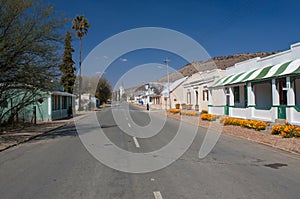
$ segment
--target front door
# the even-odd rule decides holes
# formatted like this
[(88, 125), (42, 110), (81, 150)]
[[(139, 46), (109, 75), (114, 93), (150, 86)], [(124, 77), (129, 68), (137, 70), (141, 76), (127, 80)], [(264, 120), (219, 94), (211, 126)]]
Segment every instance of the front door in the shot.
[(230, 99), (229, 88), (225, 88), (226, 100), (226, 104), (224, 108), (224, 113), (225, 115), (229, 115), (229, 111)]
[(278, 82), (277, 86), (278, 84), (279, 99), (278, 116), (279, 119), (286, 119), (286, 114), (287, 98), (286, 81), (286, 79), (284, 78), (282, 78), (278, 80)]
[(195, 91), (195, 95), (196, 99), (194, 100), (196, 100), (195, 105), (195, 110), (198, 111), (199, 111), (199, 106), (198, 102), (199, 98), (198, 100), (199, 96), (198, 98), (198, 91)]

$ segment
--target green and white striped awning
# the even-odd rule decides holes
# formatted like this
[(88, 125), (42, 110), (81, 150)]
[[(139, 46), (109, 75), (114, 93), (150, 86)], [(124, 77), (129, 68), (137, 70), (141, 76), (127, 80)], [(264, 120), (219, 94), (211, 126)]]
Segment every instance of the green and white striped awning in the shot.
[(300, 74), (300, 59), (296, 59), (296, 60), (291, 61), (275, 65), (269, 66), (262, 68), (256, 69), (246, 72), (241, 73), (234, 75), (230, 75), (222, 78), (216, 81), (211, 87), (216, 87), (235, 84), (260, 80), (265, 79), (282, 76), (286, 75), (299, 74)]

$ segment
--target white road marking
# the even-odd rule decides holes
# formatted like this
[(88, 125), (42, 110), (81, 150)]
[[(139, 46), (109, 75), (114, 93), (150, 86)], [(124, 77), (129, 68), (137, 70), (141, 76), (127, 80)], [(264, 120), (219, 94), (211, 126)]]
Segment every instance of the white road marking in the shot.
[(131, 128), (130, 122), (129, 124), (128, 122), (128, 126)]
[(140, 148), (140, 146), (138, 142), (136, 137), (133, 137), (134, 142), (137, 148)]
[(126, 117), (126, 120), (128, 120), (128, 117)]
[(153, 192), (155, 199), (163, 199), (162, 195), (161, 195), (160, 191), (156, 191), (154, 192)]

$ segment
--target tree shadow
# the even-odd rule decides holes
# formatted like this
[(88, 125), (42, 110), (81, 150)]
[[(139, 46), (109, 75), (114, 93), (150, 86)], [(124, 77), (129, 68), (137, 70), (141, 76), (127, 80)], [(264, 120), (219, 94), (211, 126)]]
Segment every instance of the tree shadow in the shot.
[(70, 124), (66, 126), (60, 128), (43, 134), (33, 139), (36, 141), (52, 139), (60, 138), (65, 137), (78, 137), (77, 132), (74, 124)]
[(111, 125), (100, 125), (102, 129), (103, 128), (110, 128), (117, 127), (117, 125), (115, 124)]
[[(70, 124), (61, 128), (57, 129), (41, 135), (33, 139), (36, 141), (52, 139), (60, 138), (65, 137), (78, 137), (78, 134), (74, 123)], [(101, 125), (101, 128), (103, 129), (114, 128), (118, 126), (114, 124), (113, 124), (111, 125)], [(92, 130), (97, 129), (96, 127), (92, 127), (86, 126), (87, 127), (83, 127), (87, 130)], [(85, 132), (88, 133), (88, 132), (89, 131)]]

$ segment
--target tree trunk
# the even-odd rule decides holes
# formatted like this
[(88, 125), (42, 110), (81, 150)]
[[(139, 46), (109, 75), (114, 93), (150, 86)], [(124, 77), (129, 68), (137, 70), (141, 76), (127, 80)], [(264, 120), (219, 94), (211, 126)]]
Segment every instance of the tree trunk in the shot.
[(81, 105), (81, 96), (82, 82), (82, 78), (81, 80), (82, 74), (81, 66), (82, 60), (82, 37), (80, 37), (80, 53), (79, 68), (79, 92), (78, 90), (79, 94), (78, 107), (79, 112), (80, 111), (82, 110)]

